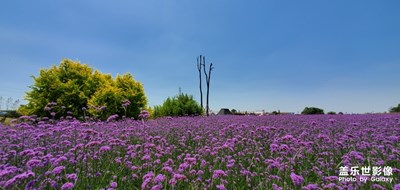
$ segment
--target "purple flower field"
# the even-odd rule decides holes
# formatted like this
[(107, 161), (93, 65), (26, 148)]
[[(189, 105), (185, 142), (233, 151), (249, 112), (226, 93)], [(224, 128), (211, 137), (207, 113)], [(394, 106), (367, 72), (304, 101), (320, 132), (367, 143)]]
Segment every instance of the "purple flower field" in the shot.
[[(98, 122), (83, 122), (71, 119), (58, 121), (33, 121), (16, 123), (10, 126), (0, 126), (0, 189), (180, 189), (400, 189), (400, 114), (380, 114), (378, 115), (316, 115), (312, 116), (296, 115), (266, 116), (228, 116), (161, 118), (144, 122), (127, 119), (120, 121)], [(349, 177), (354, 177), (355, 181), (340, 181), (339, 171), (346, 167), (359, 167), (349, 170)], [(374, 180), (379, 176), (393, 179), (390, 181)], [(372, 167), (371, 171), (362, 169), (362, 167)], [(366, 182), (358, 180), (366, 176)]]

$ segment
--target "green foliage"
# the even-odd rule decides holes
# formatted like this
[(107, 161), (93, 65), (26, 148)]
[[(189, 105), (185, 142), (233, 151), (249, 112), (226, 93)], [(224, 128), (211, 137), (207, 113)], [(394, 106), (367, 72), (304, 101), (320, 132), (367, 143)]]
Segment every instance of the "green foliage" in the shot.
[[(56, 113), (56, 117), (65, 116), (69, 111), (69, 115), (79, 117), (88, 114), (103, 119), (107, 118), (109, 115), (114, 114), (124, 115), (125, 111), (121, 104), (122, 100), (128, 100), (132, 103), (127, 107), (126, 114), (127, 117), (137, 117), (141, 109), (146, 108), (147, 102), (143, 86), (140, 82), (135, 81), (131, 74), (118, 75), (114, 80), (111, 75), (102, 73), (89, 67), (88, 65), (67, 59), (63, 59), (58, 66), (53, 65), (50, 69), (41, 69), (38, 76), (33, 76), (34, 84), (30, 86), (31, 90), (25, 94), (28, 104), (20, 107), (18, 111), (24, 115), (30, 115), (34, 114), (40, 116), (49, 116), (50, 112)], [(51, 106), (49, 106), (50, 101), (56, 103)], [(101, 106), (106, 109), (100, 109)]]
[(392, 113), (400, 113), (400, 104), (398, 104), (397, 107), (394, 107), (390, 108), (389, 112)]
[(334, 115), (337, 113), (333, 111), (329, 111), (328, 113), (327, 111), (327, 114)]
[(236, 109), (232, 109), (231, 112), (233, 114), (237, 114), (238, 113)]
[(324, 114), (324, 110), (319, 108), (313, 107), (307, 107), (300, 113), (303, 114)]
[(272, 111), (271, 115), (272, 114), (273, 115), (280, 115), (280, 113), (281, 115), (280, 110), (276, 111)]
[(202, 115), (203, 111), (201, 107), (194, 99), (192, 95), (189, 95), (181, 93), (180, 94), (172, 98), (168, 97), (164, 102), (163, 105), (155, 106), (153, 112), (153, 117), (173, 116)]

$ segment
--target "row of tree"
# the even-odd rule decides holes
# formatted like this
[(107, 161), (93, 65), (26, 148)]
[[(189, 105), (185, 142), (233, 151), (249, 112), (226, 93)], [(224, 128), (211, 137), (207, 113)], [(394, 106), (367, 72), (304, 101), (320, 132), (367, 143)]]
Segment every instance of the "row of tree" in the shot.
[(15, 100), (12, 98), (11, 97), (5, 98), (2, 96), (0, 96), (0, 110), (14, 110), (18, 109), (18, 108), (20, 105), (20, 100), (18, 99)]

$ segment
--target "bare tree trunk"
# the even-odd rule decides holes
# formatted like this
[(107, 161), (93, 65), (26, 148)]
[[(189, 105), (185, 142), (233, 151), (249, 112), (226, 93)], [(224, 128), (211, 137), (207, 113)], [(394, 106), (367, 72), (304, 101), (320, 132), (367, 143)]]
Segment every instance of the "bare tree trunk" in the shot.
[(199, 85), (200, 93), (200, 97), (201, 109), (204, 110), (203, 103), (203, 99), (202, 86), (201, 69), (203, 64), (202, 61), (202, 55), (200, 55), (197, 59), (197, 66), (199, 74), (199, 78), (200, 86)]
[[(211, 72), (213, 69), (214, 68), (212, 62), (209, 67), (209, 71), (207, 75), (206, 69), (204, 64), (204, 71), (206, 78), (207, 89), (206, 100), (206, 115), (209, 116), (209, 90), (210, 82)], [(203, 56), (203, 61), (205, 64), (205, 60)]]

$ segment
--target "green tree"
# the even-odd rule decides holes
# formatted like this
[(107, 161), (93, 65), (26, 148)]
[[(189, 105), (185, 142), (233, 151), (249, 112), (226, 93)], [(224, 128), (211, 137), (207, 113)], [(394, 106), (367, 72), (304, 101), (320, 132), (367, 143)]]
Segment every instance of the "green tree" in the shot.
[(236, 114), (238, 113), (236, 109), (232, 109), (231, 112), (231, 113), (235, 115)]
[(303, 114), (324, 114), (324, 110), (319, 108), (313, 107), (307, 107), (300, 113)]
[(389, 109), (389, 112), (392, 113), (399, 113), (400, 111), (400, 104), (399, 104), (395, 107), (393, 107)]
[(203, 110), (199, 104), (195, 101), (192, 95), (190, 95), (181, 93), (176, 96), (171, 98), (169, 97), (164, 101), (163, 105), (155, 106), (153, 110), (153, 117), (174, 116), (200, 115), (203, 114)]
[(119, 75), (114, 80), (111, 75), (102, 73), (89, 67), (88, 65), (67, 59), (63, 59), (58, 66), (53, 65), (50, 69), (41, 69), (38, 76), (32, 76), (34, 84), (30, 86), (31, 90), (27, 92), (25, 98), (29, 104), (20, 107), (19, 112), (25, 115), (49, 116), (50, 112), (56, 113), (56, 117), (64, 116), (68, 113), (73, 116), (77, 117), (89, 114), (104, 119), (112, 114), (124, 115), (124, 110), (122, 106), (122, 101), (127, 100), (131, 102), (126, 113), (128, 117), (137, 117), (141, 109), (147, 108), (147, 99), (145, 95), (143, 86), (140, 82), (135, 81), (131, 74)]

